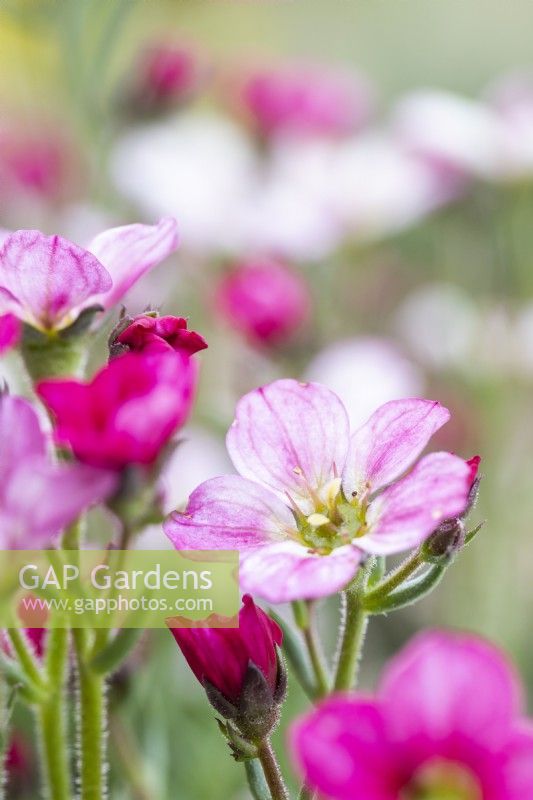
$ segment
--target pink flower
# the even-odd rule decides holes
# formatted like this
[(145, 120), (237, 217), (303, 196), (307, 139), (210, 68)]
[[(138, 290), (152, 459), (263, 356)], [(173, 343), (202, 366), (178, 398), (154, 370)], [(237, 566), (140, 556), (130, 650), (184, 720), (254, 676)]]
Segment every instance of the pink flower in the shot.
[(86, 250), (59, 236), (48, 237), (37, 231), (19, 230), (4, 239), (0, 251), (0, 313), (12, 313), (23, 322), (46, 331), (61, 329), (71, 325), (85, 308), (101, 305), (105, 310), (117, 303), (134, 283), (177, 248), (176, 223), (172, 218), (165, 218), (157, 226), (130, 225), (108, 230), (95, 237)]
[(260, 133), (265, 136), (284, 134), (331, 136), (346, 134), (360, 126), (368, 118), (370, 102), (368, 88), (361, 79), (350, 75), (330, 72), (316, 67), (295, 66), (291, 68), (274, 67), (258, 70), (248, 76), (241, 91), (241, 101), (245, 110)]
[(55, 417), (57, 442), (62, 445), (68, 445), (79, 460), (90, 465), (118, 470), (135, 463), (148, 465), (154, 462), (161, 450), (175, 432), (184, 422), (190, 410), (196, 382), (196, 364), (189, 358), (180, 353), (151, 356), (129, 353), (111, 361), (88, 383), (75, 380), (53, 380), (41, 382), (36, 389)]
[(424, 456), (405, 477), (401, 477), (425, 448), (431, 436), (449, 419), (449, 412), (438, 403), (417, 398), (387, 402), (350, 436), (347, 412), (337, 396), (321, 384), (281, 380), (247, 394), (238, 403), (236, 417), (227, 435), (227, 448), (239, 475), (228, 475), (206, 481), (192, 493), (185, 513), (174, 512), (163, 527), (176, 548), (241, 549), (240, 581), (244, 589), (272, 602), (326, 596), (344, 587), (355, 574), (365, 553), (394, 554), (420, 545), (444, 520), (458, 516), (467, 508), (472, 468), (462, 459), (445, 451)]
[(172, 628), (171, 632), (195, 676), (204, 687), (207, 682), (217, 689), (227, 700), (235, 703), (239, 701), (251, 661), (260, 671), (274, 695), (278, 681), (278, 663), (277, 648), (282, 642), (282, 632), (278, 625), (257, 606), (249, 595), (243, 597), (243, 605), (239, 613), (239, 628), (208, 627)]
[(112, 344), (112, 348), (116, 344), (123, 349), (139, 353), (170, 352), (175, 351), (190, 356), (208, 347), (204, 338), (198, 332), (187, 330), (187, 319), (180, 317), (166, 316), (160, 317), (150, 314), (142, 314), (133, 319), (130, 324), (121, 331)]
[(83, 465), (55, 464), (47, 454), (47, 440), (39, 425), (37, 414), (29, 402), (24, 399), (3, 394), (0, 398), (0, 439), (1, 443), (0, 466), (0, 544), (5, 549), (38, 548), (47, 544), (80, 514), (85, 508), (102, 500), (114, 490), (116, 483), (115, 477), (107, 472)]
[(243, 263), (239, 265), (222, 280), (217, 290), (216, 301), (218, 309), (231, 325), (243, 333), (252, 341), (267, 344), (274, 344), (285, 341), (298, 330), (309, 315), (311, 303), (310, 293), (306, 283), (302, 277), (279, 262), (263, 259)]
[(190, 100), (201, 88), (206, 76), (206, 66), (199, 54), (192, 46), (178, 43), (160, 43), (153, 46), (143, 54), (139, 62), (132, 100), (134, 104), (148, 111), (160, 108), (161, 109)]
[(360, 695), (332, 697), (296, 723), (292, 730), (292, 748), (297, 763), (308, 784), (330, 800), (420, 800), (424, 798), (453, 798), (459, 800), (523, 800), (533, 796), (533, 726), (521, 716), (521, 693), (516, 676), (504, 656), (493, 646), (471, 635), (431, 632), (419, 636), (394, 659), (385, 672), (374, 699)]
[(21, 325), (19, 319), (11, 313), (8, 313), (0, 317), (0, 355), (11, 349), (17, 345), (20, 339), (21, 333)]

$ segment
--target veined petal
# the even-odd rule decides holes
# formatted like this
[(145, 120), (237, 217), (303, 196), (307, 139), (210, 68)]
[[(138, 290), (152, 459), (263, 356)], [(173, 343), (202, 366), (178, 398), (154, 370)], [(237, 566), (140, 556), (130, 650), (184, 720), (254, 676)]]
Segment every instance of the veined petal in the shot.
[(323, 796), (335, 800), (395, 800), (399, 796), (393, 761), (390, 757), (381, 709), (377, 703), (366, 699), (337, 696), (326, 700), (315, 709), (291, 726), (290, 741), (294, 759), (305, 782)]
[(361, 551), (350, 545), (344, 546), (334, 550), (330, 555), (321, 556), (309, 550), (303, 545), (295, 541), (288, 540), (278, 543), (269, 544), (242, 555), (239, 576), (241, 589), (275, 604), (300, 599), (312, 599), (332, 595), (346, 586), (355, 574), (362, 557)]
[(178, 242), (176, 221), (171, 216), (163, 219), (156, 225), (133, 224), (110, 229), (96, 236), (88, 246), (89, 251), (94, 254), (110, 273), (113, 281), (112, 286), (93, 300), (108, 309), (118, 302), (135, 282), (170, 255), (177, 248)]
[(30, 457), (39, 456), (44, 456), (46, 451), (46, 439), (41, 429), (37, 414), (30, 402), (23, 398), (11, 396), (7, 394), (0, 394), (0, 489), (7, 484), (8, 476), (21, 462)]
[(227, 447), (235, 467), (245, 477), (258, 481), (276, 491), (282, 497), (293, 496), (304, 512), (314, 508), (309, 499), (311, 492), (318, 493), (329, 481), (341, 475), (345, 462), (349, 433), (349, 425), (346, 411), (338, 397), (325, 387), (315, 383), (303, 383), (293, 380), (280, 380), (248, 393), (239, 401), (235, 419), (227, 435)]
[(388, 735), (395, 741), (409, 746), (413, 758), (438, 752), (445, 757), (447, 753), (446, 746), (459, 747), (466, 740), (493, 749), (501, 747), (508, 739), (511, 728), (521, 705), (520, 687), (511, 665), (496, 647), (475, 636), (461, 633), (436, 631), (422, 634), (414, 639), (387, 667), (378, 694), (385, 708)]
[(164, 531), (177, 549), (246, 549), (259, 547), (270, 542), (283, 541), (295, 526), (295, 520), (289, 508), (280, 501), (274, 493), (253, 482), (236, 475), (229, 475), (210, 479), (199, 486), (191, 495), (186, 511), (172, 513), (164, 524)]
[(379, 408), (362, 427), (357, 430), (352, 436), (343, 479), (343, 486), (347, 495), (354, 493), (374, 492), (387, 485), (397, 478), (413, 463), (423, 450), (434, 433), (450, 419), (450, 412), (437, 402), (415, 398), (390, 401)]
[(36, 230), (20, 230), (7, 237), (0, 251), (0, 313), (11, 311), (29, 324), (46, 329), (60, 328), (70, 322), (71, 311), (81, 308), (91, 296), (110, 290), (112, 285), (111, 276), (94, 255), (64, 238), (57, 236), (48, 237)]
[(369, 552), (382, 555), (398, 553), (418, 545), (437, 528), (442, 521), (460, 515), (467, 506), (471, 482), (471, 468), (466, 461), (449, 453), (441, 452), (428, 455), (417, 464), (410, 474), (387, 489), (371, 502), (367, 515), (369, 533), (356, 540), (358, 546)]

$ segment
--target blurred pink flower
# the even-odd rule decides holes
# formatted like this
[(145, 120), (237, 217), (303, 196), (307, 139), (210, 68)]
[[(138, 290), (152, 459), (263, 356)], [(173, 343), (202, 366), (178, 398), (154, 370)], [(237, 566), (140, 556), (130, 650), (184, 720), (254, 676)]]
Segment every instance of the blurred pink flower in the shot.
[[(278, 664), (277, 647), (282, 645), (282, 632), (278, 625), (257, 606), (249, 595), (243, 597), (243, 605), (239, 613), (239, 627), (189, 627), (171, 628), (171, 632), (198, 681), (205, 687), (206, 681), (218, 690), (228, 701), (236, 703), (241, 695), (251, 662), (260, 670), (274, 695), (278, 680)], [(213, 621), (210, 617), (205, 624)]]
[(8, 313), (0, 317), (0, 355), (16, 346), (20, 340), (21, 332), (21, 324), (19, 319), (12, 313)]
[(116, 338), (115, 342), (127, 350), (139, 353), (170, 352), (175, 351), (190, 356), (208, 347), (204, 338), (196, 332), (187, 329), (187, 319), (180, 317), (166, 316), (160, 317), (150, 314), (143, 314), (136, 317)]
[(279, 262), (268, 259), (258, 259), (239, 264), (221, 280), (216, 293), (216, 304), (218, 309), (230, 324), (252, 341), (264, 344), (275, 344), (285, 341), (298, 330), (309, 315), (311, 303), (310, 291), (303, 277)]
[(455, 798), (462, 800), (521, 800), (533, 796), (533, 725), (522, 717), (521, 688), (513, 671), (504, 656), (493, 646), (471, 635), (431, 631), (418, 637), (395, 657), (385, 672), (375, 698), (357, 694), (331, 697), (293, 726), (291, 738), (294, 757), (308, 785), (330, 800), (414, 800), (424, 798)]
[(300, 66), (289, 67), (269, 67), (252, 72), (241, 87), (240, 100), (243, 108), (260, 134), (267, 136), (283, 134), (334, 136), (346, 134), (361, 126), (368, 118), (370, 110), (370, 96), (368, 87), (358, 76), (336, 72), (314, 66)]
[(26, 323), (44, 330), (57, 330), (72, 324), (84, 308), (101, 305), (105, 310), (117, 303), (134, 283), (177, 248), (176, 222), (171, 218), (166, 218), (153, 226), (136, 224), (111, 229), (96, 236), (85, 249), (59, 236), (48, 237), (37, 231), (19, 230), (3, 239), (0, 252), (0, 313), (10, 312)]
[(38, 393), (55, 417), (57, 444), (69, 446), (80, 461), (95, 466), (118, 470), (135, 463), (149, 465), (155, 461), (161, 450), (175, 432), (185, 421), (190, 411), (195, 390), (197, 370), (193, 360), (181, 353), (170, 353), (147, 355), (128, 353), (111, 361), (88, 383), (75, 380), (53, 380), (41, 382), (37, 388)]
[(3, 394), (0, 398), (0, 440), (2, 444), (0, 459), (0, 544), (5, 549), (28, 548), (46, 546), (53, 536), (59, 533), (87, 507), (102, 500), (115, 489), (116, 478), (110, 473), (84, 465), (55, 464), (47, 454), (47, 440), (40, 427), (37, 415), (30, 403), (24, 399)]
[(150, 111), (163, 110), (190, 100), (201, 88), (205, 80), (207, 72), (206, 64), (198, 51), (191, 45), (174, 42), (161, 42), (153, 45), (139, 57), (132, 95), (132, 102), (142, 110)]
[(366, 552), (384, 555), (403, 552), (420, 544), (446, 519), (456, 516), (466, 509), (471, 482), (469, 464), (446, 451), (427, 455), (404, 477), (398, 480), (425, 448), (431, 436), (449, 419), (449, 412), (437, 402), (420, 399), (394, 400), (380, 407), (351, 437), (347, 412), (337, 396), (321, 384), (281, 380), (246, 394), (238, 404), (236, 418), (227, 435), (227, 448), (239, 474), (209, 479), (192, 493), (185, 513), (174, 512), (163, 525), (166, 533), (177, 548), (219, 549), (236, 548), (242, 551), (240, 577), (242, 588), (274, 603), (333, 594), (350, 582)]

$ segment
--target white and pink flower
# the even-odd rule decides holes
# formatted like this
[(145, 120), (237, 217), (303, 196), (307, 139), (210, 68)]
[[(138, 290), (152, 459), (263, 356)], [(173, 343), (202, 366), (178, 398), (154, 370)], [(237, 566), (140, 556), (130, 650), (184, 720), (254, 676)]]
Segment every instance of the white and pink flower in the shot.
[(134, 283), (177, 248), (176, 221), (171, 218), (164, 218), (155, 226), (135, 224), (110, 229), (96, 236), (85, 249), (59, 236), (46, 236), (39, 231), (20, 230), (0, 238), (0, 314), (11, 313), (23, 322), (44, 331), (59, 330), (71, 325), (84, 309), (97, 306), (107, 309), (116, 304)]
[(228, 475), (207, 480), (192, 493), (185, 513), (175, 512), (165, 521), (165, 532), (178, 549), (239, 549), (242, 553), (240, 576), (243, 589), (273, 602), (325, 596), (344, 588), (353, 577), (366, 554), (392, 555), (418, 546), (446, 519), (459, 515), (466, 509), (472, 478), (468, 462), (445, 451), (425, 456), (402, 478), (424, 449), (432, 435), (449, 420), (450, 413), (437, 402), (415, 398), (392, 401), (380, 407), (363, 426), (350, 435), (348, 415), (339, 397), (321, 384), (281, 380), (246, 394), (238, 404), (236, 418), (227, 435), (227, 448), (239, 475)]

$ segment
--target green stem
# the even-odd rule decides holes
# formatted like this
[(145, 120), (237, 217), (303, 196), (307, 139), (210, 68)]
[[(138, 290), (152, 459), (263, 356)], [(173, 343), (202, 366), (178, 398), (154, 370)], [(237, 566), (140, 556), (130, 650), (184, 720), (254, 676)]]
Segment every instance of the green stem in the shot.
[(440, 582), (447, 568), (447, 565), (433, 565), (422, 575), (406, 583), (400, 588), (381, 598), (376, 599), (371, 599), (367, 596), (364, 601), (364, 606), (368, 613), (373, 614), (384, 613), (406, 607), (418, 601), (431, 592)]
[(358, 665), (362, 651), (367, 626), (368, 616), (363, 604), (363, 589), (360, 585), (356, 586), (345, 591), (344, 595), (345, 609), (345, 619), (340, 648), (334, 685), (335, 692), (353, 689), (357, 682)]
[(366, 594), (366, 599), (372, 603), (377, 602), (387, 596), (401, 585), (415, 572), (424, 564), (424, 557), (421, 551), (416, 551), (413, 555), (409, 556), (398, 568), (394, 570), (385, 578), (373, 587), (371, 591)]
[(274, 752), (271, 744), (269, 740), (265, 738), (258, 746), (258, 757), (261, 763), (266, 781), (271, 795), (271, 800), (289, 800), (289, 795), (286, 787)]
[(35, 684), (38, 688), (42, 689), (46, 688), (42, 673), (35, 656), (22, 630), (13, 628), (8, 630), (9, 639), (14, 652), (23, 671), (31, 683)]
[(248, 785), (252, 796), (254, 800), (271, 800), (271, 794), (266, 782), (263, 770), (260, 761), (255, 758), (244, 761), (244, 763)]
[(316, 694), (318, 698), (324, 697), (328, 694), (330, 686), (330, 680), (324, 658), (317, 635), (312, 614), (310, 612), (309, 624), (303, 631), (304, 638), (316, 681)]
[(84, 629), (73, 629), (73, 636), (77, 664), (78, 694), (78, 727), (80, 766), (80, 800), (103, 800), (106, 794), (104, 763), (104, 740), (106, 719), (105, 696), (105, 679), (91, 669), (88, 660), (88, 632)]
[(315, 794), (313, 790), (305, 785), (302, 787), (298, 796), (298, 800), (314, 800)]
[(43, 796), (48, 800), (71, 800), (72, 796), (69, 763), (69, 754), (66, 731), (67, 723), (65, 704), (65, 691), (68, 668), (68, 630), (61, 628), (52, 628), (48, 634), (45, 667), (50, 689), (48, 697), (37, 708), (36, 713), (41, 743), (43, 787)]

